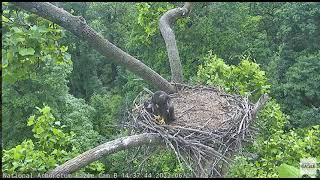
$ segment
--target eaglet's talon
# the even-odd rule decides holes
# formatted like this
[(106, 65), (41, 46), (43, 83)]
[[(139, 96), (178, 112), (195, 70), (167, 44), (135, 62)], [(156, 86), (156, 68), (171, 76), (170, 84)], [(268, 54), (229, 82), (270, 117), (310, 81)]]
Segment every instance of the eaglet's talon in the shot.
[(160, 126), (161, 125), (165, 124), (164, 118), (161, 118), (159, 121)]
[(163, 125), (161, 124), (165, 124), (164, 118), (159, 115), (155, 115), (155, 120), (158, 124)]

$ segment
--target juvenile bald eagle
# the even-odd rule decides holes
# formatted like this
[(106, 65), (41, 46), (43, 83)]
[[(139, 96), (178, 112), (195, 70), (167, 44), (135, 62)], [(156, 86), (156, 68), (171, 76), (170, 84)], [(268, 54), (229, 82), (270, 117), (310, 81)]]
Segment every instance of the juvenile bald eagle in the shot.
[(176, 119), (174, 113), (174, 107), (171, 101), (171, 99), (169, 95), (163, 91), (156, 91), (153, 95), (151, 101), (143, 103), (146, 110), (150, 113), (155, 115), (156, 116), (155, 119), (161, 124), (169, 124)]

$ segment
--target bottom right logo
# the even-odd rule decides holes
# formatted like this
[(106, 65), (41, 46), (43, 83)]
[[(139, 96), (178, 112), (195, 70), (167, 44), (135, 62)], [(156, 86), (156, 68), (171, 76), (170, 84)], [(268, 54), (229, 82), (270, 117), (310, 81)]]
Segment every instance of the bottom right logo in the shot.
[(320, 167), (317, 165), (320, 163), (318, 163), (316, 158), (302, 158), (304, 159), (300, 159), (300, 173), (302, 176), (303, 177), (313, 177), (311, 178), (319, 177), (320, 173)]

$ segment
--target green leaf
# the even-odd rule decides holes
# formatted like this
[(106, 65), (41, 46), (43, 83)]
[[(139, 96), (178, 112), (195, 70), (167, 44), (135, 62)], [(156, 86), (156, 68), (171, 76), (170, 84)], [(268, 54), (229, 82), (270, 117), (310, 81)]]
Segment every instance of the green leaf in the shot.
[(285, 164), (281, 164), (278, 168), (279, 177), (282, 178), (296, 178), (300, 177), (300, 170), (298, 168), (288, 165), (284, 163)]
[(15, 160), (17, 160), (21, 158), (23, 156), (19, 153), (21, 152), (18, 152), (17, 150), (15, 151), (14, 152), (13, 156)]
[(20, 29), (22, 28), (15, 27), (10, 28), (16, 33), (22, 33), (24, 32)]
[(36, 135), (37, 134), (40, 134), (45, 131), (44, 130), (42, 127), (36, 127), (38, 128), (34, 128), (35, 130)]
[(28, 118), (27, 126), (30, 126), (34, 124), (34, 122), (35, 116), (33, 115), (34, 116), (30, 116), (29, 120)]
[(23, 56), (30, 55), (34, 55), (35, 51), (33, 48), (23, 48), (19, 50), (19, 54)]
[(2, 21), (5, 22), (9, 22), (9, 19), (4, 16), (2, 16)]
[(25, 40), (25, 38), (21, 37), (19, 37), (15, 39), (15, 42), (24, 42)]
[(55, 128), (52, 128), (52, 131), (54, 135), (57, 135), (59, 132), (59, 130)]
[(19, 166), (19, 163), (15, 161), (13, 162), (12, 163), (14, 169)]
[(61, 47), (60, 48), (61, 52), (65, 52), (69, 49), (68, 48), (67, 46), (63, 46)]
[[(11, 62), (12, 62), (14, 54), (12, 49), (8, 49), (7, 52), (7, 62)], [(7, 63), (7, 64), (8, 64), (9, 63)]]
[(49, 114), (51, 109), (50, 107), (46, 106), (42, 109), (41, 108), (41, 112), (44, 114)]

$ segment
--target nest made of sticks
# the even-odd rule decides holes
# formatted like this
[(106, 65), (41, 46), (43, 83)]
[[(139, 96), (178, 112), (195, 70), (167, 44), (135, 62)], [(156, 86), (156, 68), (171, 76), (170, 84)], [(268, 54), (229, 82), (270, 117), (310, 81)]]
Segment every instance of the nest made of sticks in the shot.
[(177, 120), (168, 125), (159, 125), (151, 115), (146, 110), (143, 105), (145, 101), (151, 98), (152, 94), (147, 91), (142, 91), (136, 98), (134, 102), (134, 106), (130, 114), (132, 121), (129, 123), (136, 133), (159, 133), (165, 141), (167, 146), (171, 148), (175, 153), (179, 161), (185, 164), (196, 177), (203, 177), (222, 176), (222, 166), (227, 165), (231, 162), (230, 155), (236, 151), (241, 150), (243, 142), (250, 140), (253, 136), (254, 131), (250, 126), (258, 110), (267, 100), (267, 96), (263, 96), (255, 105), (249, 102), (248, 98), (235, 95), (226, 94), (222, 90), (213, 87), (197, 86), (193, 87), (181, 84), (175, 84), (178, 89), (178, 92), (170, 95), (174, 108), (175, 115)]

